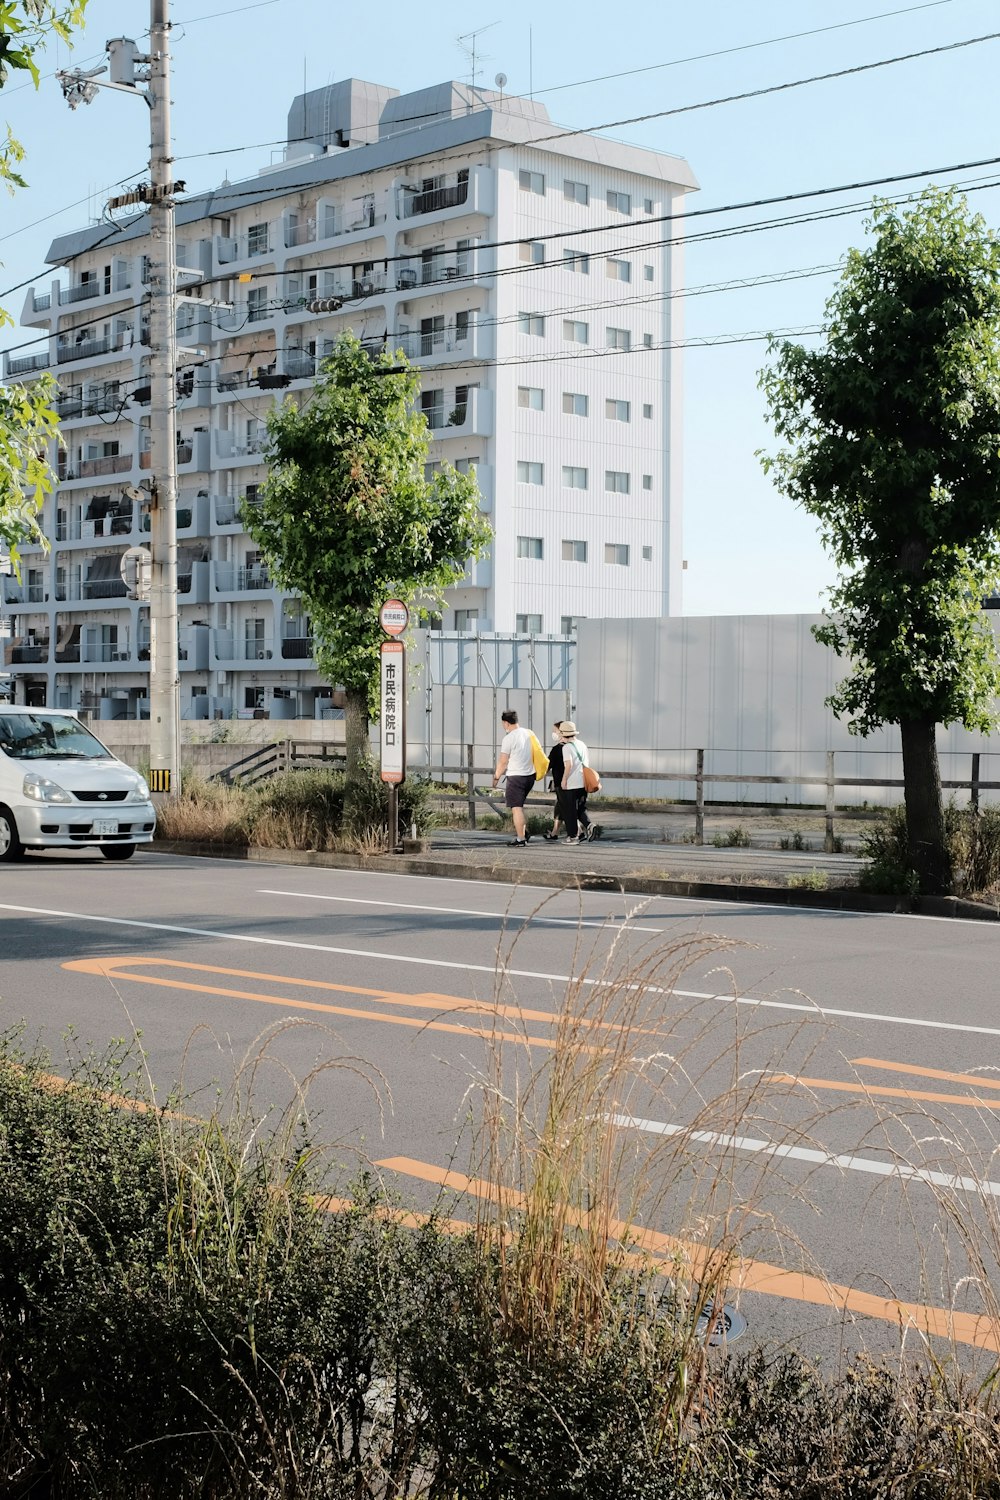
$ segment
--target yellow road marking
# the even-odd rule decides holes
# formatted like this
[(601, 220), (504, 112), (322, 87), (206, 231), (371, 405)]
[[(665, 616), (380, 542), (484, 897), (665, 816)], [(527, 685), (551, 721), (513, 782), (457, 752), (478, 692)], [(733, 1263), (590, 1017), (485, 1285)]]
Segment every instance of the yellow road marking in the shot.
[(898, 1072), (950, 1082), (995, 1089), (1000, 1089), (1000, 1078), (991, 1078), (983, 1076), (937, 1069), (904, 1063), (864, 1057), (851, 1060), (851, 1066), (878, 1068), (885, 1071)]
[(955, 1095), (869, 1084), (861, 1080), (849, 1082), (806, 1077), (780, 1073), (766, 1074), (769, 1081), (776, 1084), (797, 1085), (817, 1090), (845, 1092), (872, 1097), (896, 1098), (915, 1101), (956, 1105), (995, 1110), (1000, 1108), (1000, 1099), (983, 1099), (971, 1096)]
[[(361, 996), (386, 1004), (437, 1012), (465, 1012), (479, 1016), (552, 1025), (560, 1019), (555, 1013), (428, 992), (416, 994), (262, 973), (211, 965), (190, 963), (157, 956), (126, 955), (68, 961), (61, 966), (68, 971), (96, 974), (103, 977), (221, 997), (387, 1023), (416, 1029), (495, 1039), (523, 1045), (554, 1048), (558, 1040), (519, 1032), (461, 1025), (435, 1019), (387, 1014), (375, 1011), (289, 997), (131, 972), (134, 967), (169, 968)], [(588, 1029), (620, 1029), (609, 1023), (583, 1019), (578, 1023)], [(597, 1047), (583, 1049), (589, 1051), (603, 1050)]]
[[(728, 1284), (735, 1289), (849, 1311), (994, 1352), (1000, 1352), (1000, 1326), (988, 1316), (883, 1297), (756, 1260), (736, 1257), (727, 1269)], [(707, 1280), (723, 1268), (719, 1251), (672, 1236), (611, 1219), (604, 1227), (608, 1235), (648, 1253), (655, 1268), (676, 1275), (678, 1258), (694, 1280)], [(455, 1192), (518, 1208), (524, 1205), (523, 1195), (514, 1190), (500, 1189), (497, 1185), (403, 1156), (378, 1161), (379, 1168), (435, 1184)]]

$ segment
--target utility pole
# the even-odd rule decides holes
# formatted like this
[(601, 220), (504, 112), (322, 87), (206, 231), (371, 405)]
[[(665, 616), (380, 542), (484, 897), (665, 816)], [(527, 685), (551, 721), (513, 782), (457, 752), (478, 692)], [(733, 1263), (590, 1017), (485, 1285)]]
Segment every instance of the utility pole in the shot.
[(150, 664), (150, 789), (177, 796), (180, 790), (180, 707), (178, 647), (176, 462), (176, 329), (175, 310), (176, 266), (170, 118), (169, 0), (151, 0), (149, 101), (151, 110), (150, 163), (151, 192), (150, 319), (151, 367), (151, 459), (153, 482), (151, 511)]
[(176, 271), (174, 193), (180, 185), (171, 180), (169, 0), (150, 0), (150, 45), (148, 54), (140, 54), (134, 40), (116, 37), (106, 44), (110, 67), (56, 73), (71, 109), (93, 100), (98, 88), (111, 88), (145, 99), (150, 111), (150, 185), (111, 203), (109, 208), (145, 201), (149, 206), (151, 244), (149, 290), (151, 518), (150, 523), (150, 788), (154, 794), (177, 795), (180, 790), (180, 736), (177, 574), (176, 437)]

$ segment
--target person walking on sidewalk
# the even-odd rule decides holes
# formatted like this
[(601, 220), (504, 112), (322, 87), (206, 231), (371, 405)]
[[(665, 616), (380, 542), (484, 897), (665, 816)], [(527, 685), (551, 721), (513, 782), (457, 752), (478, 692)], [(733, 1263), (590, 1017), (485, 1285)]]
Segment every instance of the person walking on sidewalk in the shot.
[(566, 797), (562, 784), (564, 770), (563, 745), (560, 730), (562, 721), (556, 721), (553, 725), (553, 742), (549, 756), (549, 775), (555, 798), (555, 804), (552, 828), (543, 835), (546, 840), (553, 841), (558, 839), (560, 826), (566, 819), (565, 801)]
[(493, 780), (493, 787), (497, 787), (501, 779), (506, 775), (505, 794), (505, 805), (510, 809), (514, 825), (515, 837), (511, 842), (511, 847), (524, 847), (531, 836), (527, 833), (524, 811), (524, 803), (535, 782), (535, 775), (531, 732), (518, 725), (518, 713), (514, 710), (505, 710), (500, 717), (504, 731)]
[(583, 769), (589, 762), (589, 749), (578, 735), (575, 723), (571, 721), (563, 721), (560, 726), (564, 767), (562, 786), (565, 794), (566, 842), (570, 844), (578, 844), (593, 837), (593, 828), (586, 807), (588, 793), (584, 785)]

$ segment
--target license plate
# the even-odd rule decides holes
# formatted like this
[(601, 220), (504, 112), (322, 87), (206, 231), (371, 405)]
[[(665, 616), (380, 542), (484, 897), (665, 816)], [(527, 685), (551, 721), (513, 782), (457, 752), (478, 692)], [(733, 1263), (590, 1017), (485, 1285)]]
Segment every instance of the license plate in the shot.
[(117, 820), (95, 820), (92, 826), (92, 830), (95, 835), (116, 835), (119, 831), (119, 825)]

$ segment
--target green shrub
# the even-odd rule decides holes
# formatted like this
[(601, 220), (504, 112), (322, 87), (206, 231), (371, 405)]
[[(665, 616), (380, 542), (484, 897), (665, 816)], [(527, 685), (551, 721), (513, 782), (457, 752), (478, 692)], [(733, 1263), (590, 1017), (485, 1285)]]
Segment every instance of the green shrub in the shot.
[(724, 832), (720, 832), (714, 835), (711, 842), (716, 847), (750, 847), (752, 842), (749, 832), (741, 825), (737, 825)]
[[(969, 893), (994, 892), (1000, 883), (1000, 808), (987, 806), (976, 812), (969, 808), (958, 808), (952, 798), (944, 807), (946, 836), (957, 881)], [(860, 850), (869, 863), (858, 878), (861, 889), (886, 894), (916, 895), (919, 882), (910, 864), (907, 839), (905, 807), (901, 804), (884, 812), (871, 830), (862, 835)]]
[(791, 874), (787, 877), (787, 886), (791, 888), (808, 889), (818, 891), (828, 889), (828, 877), (826, 872), (816, 869), (806, 872)]

